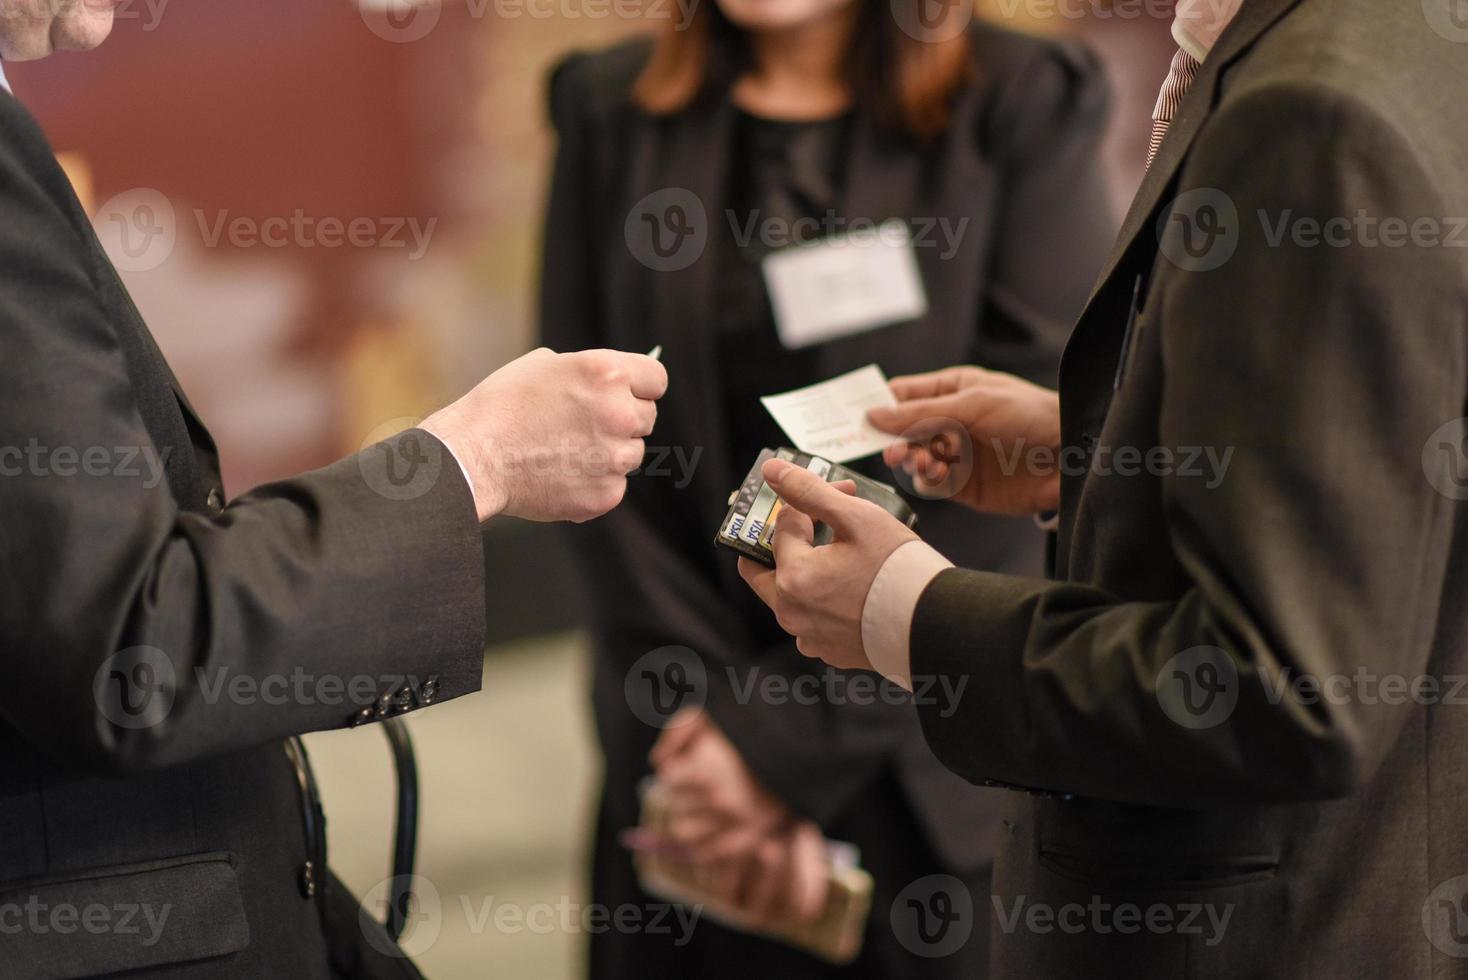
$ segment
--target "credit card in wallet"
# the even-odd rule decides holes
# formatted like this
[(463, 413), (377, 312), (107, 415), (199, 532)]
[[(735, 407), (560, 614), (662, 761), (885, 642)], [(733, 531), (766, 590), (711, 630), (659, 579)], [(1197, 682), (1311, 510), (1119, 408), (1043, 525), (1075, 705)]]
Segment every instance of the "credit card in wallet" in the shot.
[[(772, 535), (776, 520), (784, 504), (763, 479), (762, 470), (765, 463), (772, 458), (784, 459), (810, 470), (829, 482), (854, 481), (857, 496), (877, 504), (911, 528), (916, 524), (917, 516), (895, 488), (820, 457), (788, 448), (761, 451), (740, 487), (729, 497), (729, 510), (715, 539), (717, 544), (773, 568)], [(832, 538), (830, 527), (817, 523), (814, 540), (817, 545), (829, 543)]]

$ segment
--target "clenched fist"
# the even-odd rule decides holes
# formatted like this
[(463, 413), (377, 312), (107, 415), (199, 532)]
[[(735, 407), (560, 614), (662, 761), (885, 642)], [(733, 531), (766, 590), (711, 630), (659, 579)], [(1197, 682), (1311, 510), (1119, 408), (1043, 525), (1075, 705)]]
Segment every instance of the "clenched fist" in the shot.
[(649, 356), (605, 350), (558, 354), (543, 348), (530, 352), (493, 373), (465, 396), (425, 420), (421, 427), (445, 442), (466, 468), (473, 485), (480, 521), (501, 513), (537, 521), (586, 521), (615, 508), (625, 494), (627, 474), (640, 465), (645, 451), (643, 440), (653, 429), (657, 414), (656, 401), (665, 393), (668, 381), (665, 367)]

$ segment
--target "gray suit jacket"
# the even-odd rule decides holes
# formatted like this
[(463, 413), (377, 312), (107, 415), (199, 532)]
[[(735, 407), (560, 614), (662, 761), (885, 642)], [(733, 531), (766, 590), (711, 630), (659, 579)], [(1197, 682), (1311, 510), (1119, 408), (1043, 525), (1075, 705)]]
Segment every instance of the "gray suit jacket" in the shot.
[[(1446, 0), (1247, 0), (1185, 100), (1062, 362), (1063, 441), (1075, 454), (1064, 478), (1058, 582), (949, 570), (923, 593), (911, 632), (915, 675), (973, 675), (959, 713), (922, 712), (927, 739), (947, 765), (971, 779), (1054, 791), (1014, 795), (992, 916), (999, 976), (1288, 977), (1446, 976), (1464, 970), (1468, 845), (1468, 715), (1459, 681), (1468, 670), (1468, 512), (1461, 418), (1468, 414), (1468, 109), (1468, 25)], [(1126, 903), (1153, 919), (1121, 921)], [(1135, 290), (1141, 313), (1127, 329)]]
[[(322, 980), (333, 970), (362, 971), (375, 957), (351, 922), (350, 899), (324, 916), (325, 875), (284, 738), (304, 732), (357, 725), (476, 691), (480, 682), (484, 628), (482, 544), (469, 491), (454, 462), (428, 434), (415, 429), (332, 466), (256, 490), (226, 506), (215, 447), (111, 267), (41, 131), (10, 96), (0, 92), (0, 563), (0, 975), (12, 980), (110, 975), (224, 978), (275, 976)], [(331, 950), (327, 922), (347, 944)]]

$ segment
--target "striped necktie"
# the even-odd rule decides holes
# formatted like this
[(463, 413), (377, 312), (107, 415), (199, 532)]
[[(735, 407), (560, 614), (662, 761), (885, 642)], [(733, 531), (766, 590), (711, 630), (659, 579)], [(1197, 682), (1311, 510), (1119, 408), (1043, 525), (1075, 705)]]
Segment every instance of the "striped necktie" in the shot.
[(1196, 78), (1201, 66), (1200, 62), (1183, 49), (1179, 49), (1172, 62), (1168, 76), (1163, 85), (1153, 113), (1153, 127), (1147, 157), (1147, 168), (1150, 169), (1179, 105)]

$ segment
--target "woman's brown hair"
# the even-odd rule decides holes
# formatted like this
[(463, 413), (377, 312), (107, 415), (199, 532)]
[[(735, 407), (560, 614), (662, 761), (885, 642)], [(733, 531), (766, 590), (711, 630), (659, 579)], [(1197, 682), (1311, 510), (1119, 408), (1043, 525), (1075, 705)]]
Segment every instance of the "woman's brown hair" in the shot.
[[(935, 0), (851, 0), (861, 6), (847, 54), (846, 75), (856, 101), (884, 129), (904, 133), (923, 143), (940, 136), (948, 127), (954, 93), (971, 78), (968, 35), (964, 29), (944, 40), (920, 40), (900, 27), (895, 15), (900, 5), (912, 5), (911, 22), (917, 24), (917, 6)], [(695, 0), (694, 10), (685, 23), (672, 22), (658, 38), (651, 57), (635, 84), (634, 95), (637, 104), (648, 112), (661, 115), (682, 111), (714, 87), (731, 84), (750, 64), (747, 34), (726, 18), (714, 0)], [(968, 0), (944, 0), (947, 17), (960, 17)], [(955, 33), (938, 26), (932, 33)]]

